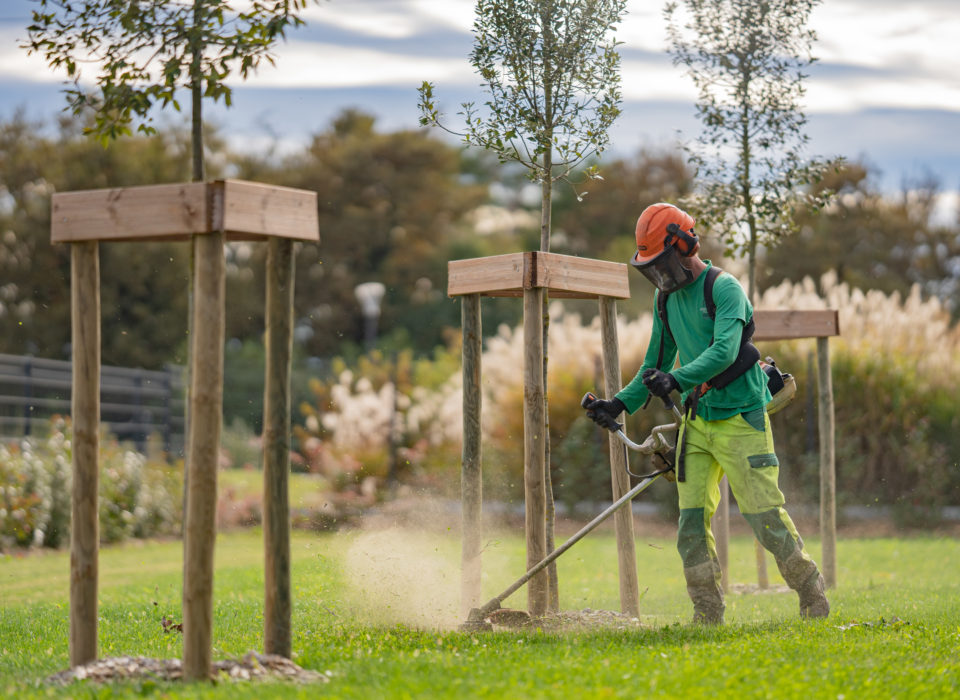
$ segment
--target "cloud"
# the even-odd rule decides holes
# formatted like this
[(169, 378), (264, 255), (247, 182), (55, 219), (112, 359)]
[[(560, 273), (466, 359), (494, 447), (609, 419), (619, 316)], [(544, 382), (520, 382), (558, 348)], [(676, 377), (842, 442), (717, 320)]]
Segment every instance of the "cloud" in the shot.
[[(810, 22), (820, 37), (813, 51), (820, 60), (812, 67), (804, 103), (818, 152), (861, 150), (890, 161), (893, 170), (909, 165), (908, 154), (952, 173), (960, 169), (952, 144), (960, 111), (960, 53), (955, 49), (960, 32), (960, 3), (954, 0), (830, 0), (815, 7)], [(295, 122), (305, 131), (316, 130), (329, 115), (350, 104), (377, 114), (390, 129), (416, 125), (415, 89), (424, 79), (436, 83), (446, 112), (451, 113), (461, 101), (483, 101), (479, 78), (468, 61), (475, 0), (331, 0), (307, 6), (307, 26), (288, 32), (288, 40), (275, 46), (276, 67), (265, 64), (249, 81), (230, 80), (237, 92), (234, 110), (224, 111), (222, 119), (236, 129), (244, 95), (257, 95), (249, 110), (265, 123), (264, 109), (293, 136)], [(657, 142), (672, 141), (678, 127), (689, 133), (698, 128), (693, 115), (694, 87), (682, 68), (673, 66), (666, 49), (666, 29), (659, 4), (630, 0), (626, 17), (615, 33), (621, 43), (624, 113), (614, 129), (618, 144), (632, 144), (643, 138)], [(27, 0), (3, 0), (6, 15), (0, 19), (0, 82), (4, 87), (4, 103), (13, 107), (27, 97), (32, 105), (43, 105), (48, 91), (62, 104), (62, 97), (55, 94), (66, 75), (51, 71), (42, 58), (19, 49), (33, 4)], [(86, 69), (85, 80), (92, 83), (93, 71)]]
[(19, 45), (23, 39), (24, 33), (21, 29), (7, 26), (0, 26), (0, 78), (42, 83), (60, 83), (66, 79), (66, 70), (55, 71), (49, 68), (43, 57), (36, 53), (28, 55)]
[(331, 88), (357, 86), (419, 85), (423, 80), (452, 83), (476, 82), (472, 68), (466, 60), (438, 61), (436, 57), (399, 54), (374, 49), (355, 47), (343, 44), (291, 41), (276, 50), (276, 67), (264, 66), (246, 83), (255, 87), (278, 87)]
[(892, 72), (885, 72), (871, 78), (840, 77), (830, 78), (822, 77), (808, 81), (807, 93), (804, 101), (808, 112), (853, 112), (869, 108), (942, 109), (955, 111), (960, 104), (960, 84), (947, 84), (928, 76), (906, 76)]
[[(479, 90), (479, 80), (467, 59), (474, 8), (474, 0), (332, 0), (306, 8), (307, 29), (290, 32), (290, 40), (276, 46), (277, 67), (265, 65), (247, 82), (261, 88), (328, 88), (415, 85), (426, 79), (444, 86)], [(804, 105), (808, 112), (851, 112), (866, 108), (957, 109), (960, 104), (960, 66), (950, 50), (960, 33), (960, 13), (955, 3), (924, 0), (908, 3), (883, 2), (882, 12), (873, 0), (835, 0), (815, 8), (810, 22), (820, 36), (814, 52), (822, 60), (813, 68)], [(693, 101), (697, 94), (681, 68), (673, 66), (666, 52), (666, 28), (659, 6), (633, 1), (616, 35), (622, 42), (622, 89), (625, 100)], [(63, 81), (63, 74), (53, 74), (39, 55), (28, 56), (17, 45), (16, 34), (23, 30), (13, 27), (0, 30), (0, 78), (53, 83)]]
[[(803, 104), (809, 113), (848, 113), (871, 108), (957, 109), (960, 104), (960, 67), (945, 58), (942, 49), (960, 36), (960, 14), (954, 4), (932, 0), (902, 4), (888, 3), (880, 13), (872, 0), (834, 0), (815, 9), (810, 22), (820, 36), (814, 52), (822, 60), (814, 66)], [(278, 50), (278, 70), (263, 70), (253, 83), (261, 87), (278, 86), (330, 87), (417, 84), (424, 79), (434, 82), (441, 88), (455, 87), (479, 90), (479, 80), (466, 58), (469, 49), (454, 41), (439, 47), (431, 39), (442, 31), (468, 34), (473, 20), (473, 0), (335, 0), (310, 10), (310, 23), (337, 28), (341, 33), (334, 42), (293, 42)], [(625, 100), (694, 101), (697, 93), (681, 68), (673, 66), (666, 52), (666, 28), (659, 6), (633, 2), (616, 35), (622, 43), (622, 91)], [(384, 39), (384, 47), (372, 47), (367, 39), (372, 36)], [(429, 52), (416, 50), (418, 39), (432, 48)], [(350, 45), (363, 41), (365, 48)]]
[(811, 27), (819, 34), (815, 52), (822, 62), (866, 66), (894, 72), (904, 70), (955, 82), (960, 68), (960, 53), (947, 47), (954, 47), (960, 32), (960, 7), (955, 3), (940, 3), (929, 0), (890, 4), (880, 8), (874, 0), (835, 0), (815, 10), (811, 18)]
[(307, 22), (330, 25), (350, 33), (361, 35), (393, 39), (409, 38), (436, 29), (470, 32), (474, 16), (474, 4), (472, 0), (366, 0), (362, 3), (355, 0), (332, 0), (316, 6), (309, 6), (304, 15)]

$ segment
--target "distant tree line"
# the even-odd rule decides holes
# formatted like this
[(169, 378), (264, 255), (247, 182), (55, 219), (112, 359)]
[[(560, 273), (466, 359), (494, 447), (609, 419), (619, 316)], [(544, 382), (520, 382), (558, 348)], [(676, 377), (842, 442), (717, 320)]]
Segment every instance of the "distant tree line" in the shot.
[[(315, 190), (319, 193), (320, 244), (303, 244), (298, 252), (295, 312), (299, 357), (353, 356), (361, 351), (362, 319), (354, 293), (356, 284), (377, 279), (387, 287), (379, 328), (382, 350), (411, 347), (418, 355), (428, 354), (459, 326), (459, 305), (446, 297), (446, 262), (453, 259), (535, 249), (538, 243), (538, 220), (518, 230), (480, 234), (475, 216), (479, 206), (492, 204), (490, 183), (498, 182), (500, 192), (520, 192), (523, 177), (420, 130), (380, 132), (370, 115), (348, 110), (315, 134), (303, 151), (284, 158), (234, 153), (213, 128), (206, 138), (216, 156), (208, 162), (208, 178), (229, 176)], [(59, 191), (189, 181), (189, 132), (169, 127), (153, 135), (122, 138), (105, 149), (82, 134), (84, 123), (65, 117), (51, 127), (17, 114), (0, 124), (0, 352), (62, 358), (70, 354), (69, 249), (50, 244), (50, 194)], [(864, 165), (849, 164), (822, 184), (838, 190), (840, 197), (819, 216), (799, 215), (800, 232), (764, 254), (759, 288), (836, 269), (841, 279), (855, 286), (906, 293), (913, 284), (946, 301), (955, 316), (960, 312), (960, 231), (957, 222), (930, 224), (938, 183), (929, 180), (893, 196), (880, 194)], [(101, 247), (104, 364), (155, 368), (185, 360), (188, 249), (179, 243), (112, 243)], [(692, 191), (693, 176), (679, 152), (641, 152), (632, 157), (601, 162), (602, 180), (591, 181), (581, 202), (572, 188), (558, 188), (555, 204), (553, 252), (625, 261), (633, 245), (631, 235), (638, 211), (652, 201), (674, 200)], [(263, 245), (238, 243), (228, 246), (227, 338), (236, 345), (259, 344), (263, 330)], [(484, 333), (495, 333), (499, 322), (516, 323), (520, 310), (514, 300), (492, 300), (484, 306)], [(649, 291), (635, 279), (634, 298), (621, 307), (627, 314), (650, 308)], [(709, 256), (719, 257), (723, 241), (707, 241)], [(498, 204), (517, 209), (520, 195)]]

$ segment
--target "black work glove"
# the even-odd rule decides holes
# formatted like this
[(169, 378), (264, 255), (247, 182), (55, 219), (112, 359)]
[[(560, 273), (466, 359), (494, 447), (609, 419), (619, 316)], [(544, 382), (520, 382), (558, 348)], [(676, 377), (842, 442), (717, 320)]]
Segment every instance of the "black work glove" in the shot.
[(675, 378), (669, 373), (664, 372), (658, 369), (649, 368), (643, 372), (641, 376), (644, 384), (651, 394), (661, 399), (668, 396), (671, 391), (680, 389), (679, 385)]
[(609, 400), (601, 399), (597, 399), (585, 406), (586, 410), (586, 416), (591, 419), (600, 426), (611, 431), (619, 430), (622, 426), (615, 420), (626, 408), (625, 404), (615, 397)]

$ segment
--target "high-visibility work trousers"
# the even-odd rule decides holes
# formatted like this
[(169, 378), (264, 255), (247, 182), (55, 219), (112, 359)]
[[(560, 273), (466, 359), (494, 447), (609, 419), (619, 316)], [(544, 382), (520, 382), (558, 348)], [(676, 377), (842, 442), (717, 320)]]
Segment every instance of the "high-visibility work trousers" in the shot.
[[(685, 481), (677, 483), (680, 513), (678, 535), (678, 549), (686, 571), (717, 561), (715, 541), (710, 524), (720, 500), (719, 481), (725, 473), (740, 510), (763, 546), (773, 554), (789, 585), (795, 589), (816, 570), (790, 517), (783, 507), (785, 499), (778, 485), (779, 467), (768, 416), (763, 408), (722, 420), (706, 421), (701, 417), (684, 421), (679, 440), (685, 440)], [(719, 580), (719, 567), (713, 567)]]

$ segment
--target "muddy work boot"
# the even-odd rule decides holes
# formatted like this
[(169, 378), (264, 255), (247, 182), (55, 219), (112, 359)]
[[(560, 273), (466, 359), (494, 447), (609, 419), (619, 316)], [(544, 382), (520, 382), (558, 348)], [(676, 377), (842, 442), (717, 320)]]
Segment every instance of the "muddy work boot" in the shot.
[(722, 589), (719, 582), (719, 566), (709, 561), (702, 564), (684, 569), (688, 593), (694, 606), (693, 623), (704, 625), (719, 625), (724, 623), (723, 617), (725, 608)]
[(824, 580), (815, 563), (798, 548), (793, 554), (784, 561), (777, 561), (781, 574), (789, 587), (796, 591), (799, 597), (800, 617), (805, 618), (823, 618), (828, 616), (830, 608), (826, 597)]
[(815, 575), (811, 576), (805, 584), (797, 590), (799, 598), (800, 614), (801, 618), (824, 618), (828, 616), (830, 611), (829, 603), (825, 595), (825, 583), (822, 575), (818, 571)]

